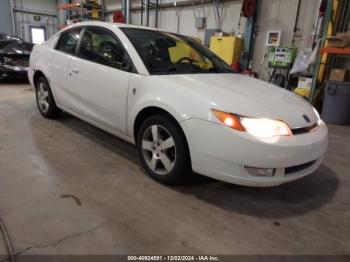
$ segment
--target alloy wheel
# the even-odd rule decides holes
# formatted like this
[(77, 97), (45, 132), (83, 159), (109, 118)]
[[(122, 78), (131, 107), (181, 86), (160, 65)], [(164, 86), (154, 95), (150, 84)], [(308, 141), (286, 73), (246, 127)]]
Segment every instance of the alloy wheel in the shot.
[(176, 161), (176, 148), (174, 140), (169, 131), (164, 127), (160, 125), (150, 125), (145, 131), (142, 138), (142, 151), (145, 161), (150, 169), (154, 172), (159, 175), (166, 175), (170, 173), (174, 166)]
[(40, 82), (38, 88), (37, 92), (38, 100), (38, 104), (42, 112), (46, 113), (48, 111), (49, 107), (49, 93), (47, 88), (43, 82)]

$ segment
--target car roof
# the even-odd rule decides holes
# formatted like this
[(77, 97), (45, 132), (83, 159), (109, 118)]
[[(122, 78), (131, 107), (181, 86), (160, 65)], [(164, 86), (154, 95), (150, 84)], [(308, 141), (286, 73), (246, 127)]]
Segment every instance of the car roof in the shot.
[(134, 25), (121, 23), (108, 22), (96, 21), (83, 21), (85, 22), (81, 22), (73, 24), (70, 26), (68, 27), (71, 28), (81, 26), (100, 26), (112, 29), (117, 27), (118, 28), (134, 28), (150, 30), (159, 31), (157, 30), (159, 29), (150, 27)]

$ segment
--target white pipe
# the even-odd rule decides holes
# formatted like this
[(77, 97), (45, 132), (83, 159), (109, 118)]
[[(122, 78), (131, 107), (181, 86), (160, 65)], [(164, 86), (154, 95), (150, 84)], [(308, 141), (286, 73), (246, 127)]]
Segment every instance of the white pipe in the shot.
[(126, 0), (126, 24), (130, 24), (130, 0)]
[(13, 0), (10, 0), (10, 4), (11, 14), (12, 25), (13, 35), (16, 35), (16, 30), (15, 19), (14, 14), (15, 16), (14, 11), (14, 5)]
[(149, 26), (149, 0), (146, 0), (145, 3), (145, 8), (146, 22), (146, 26)]

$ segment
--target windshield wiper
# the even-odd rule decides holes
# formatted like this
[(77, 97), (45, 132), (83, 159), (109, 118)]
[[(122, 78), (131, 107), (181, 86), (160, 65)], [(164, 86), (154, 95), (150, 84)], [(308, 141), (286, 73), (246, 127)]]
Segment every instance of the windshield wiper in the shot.
[(199, 68), (195, 68), (193, 67), (189, 69), (185, 70), (180, 70), (178, 67), (174, 66), (170, 66), (166, 68), (151, 68), (150, 71), (151, 73), (159, 75), (174, 74), (192, 74), (211, 73), (233, 73), (233, 72), (227, 69), (219, 69), (214, 67), (209, 69), (205, 70)]
[(216, 73), (233, 73), (235, 72), (229, 69), (224, 68), (220, 69), (216, 68), (212, 67), (214, 68), (210, 68), (209, 71)]
[(170, 66), (167, 68), (152, 68), (149, 70), (153, 73), (158, 74), (165, 74), (173, 72), (176, 72), (177, 70), (178, 69), (174, 66)]

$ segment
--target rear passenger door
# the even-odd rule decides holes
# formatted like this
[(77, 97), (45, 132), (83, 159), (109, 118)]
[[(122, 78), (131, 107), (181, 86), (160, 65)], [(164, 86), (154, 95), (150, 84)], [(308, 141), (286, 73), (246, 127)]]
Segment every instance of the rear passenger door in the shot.
[(68, 88), (71, 93), (71, 99), (70, 101), (72, 110), (80, 114), (104, 125), (117, 130), (122, 133), (126, 133), (126, 107), (129, 81), (133, 70), (133, 66), (127, 52), (115, 34), (107, 29), (100, 27), (94, 26), (84, 28), (77, 52), (77, 57), (73, 57), (69, 66)]
[(59, 38), (55, 48), (51, 59), (49, 63), (49, 69), (51, 73), (51, 85), (55, 98), (57, 104), (64, 107), (69, 108), (70, 92), (67, 86), (68, 72), (69, 66), (71, 59), (75, 54), (76, 49), (79, 38), (81, 32), (81, 28), (73, 28), (66, 31), (62, 32)]

